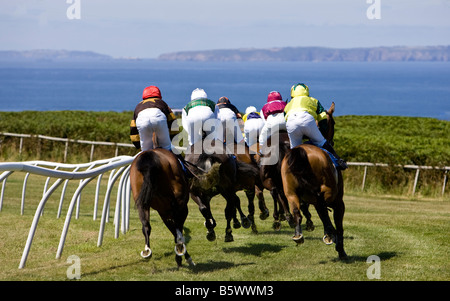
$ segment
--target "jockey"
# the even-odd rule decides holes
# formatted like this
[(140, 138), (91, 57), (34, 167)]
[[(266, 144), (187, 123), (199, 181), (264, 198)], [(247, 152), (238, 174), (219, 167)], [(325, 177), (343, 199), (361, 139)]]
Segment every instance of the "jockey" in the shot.
[(286, 105), (285, 109), (286, 127), (290, 141), (290, 147), (293, 148), (298, 145), (302, 144), (303, 136), (307, 135), (313, 144), (326, 150), (335, 156), (338, 161), (339, 168), (343, 170), (347, 169), (347, 164), (336, 153), (334, 149), (328, 141), (324, 138), (319, 129), (316, 123), (316, 120), (320, 127), (327, 123), (326, 111), (317, 99), (309, 96), (309, 88), (305, 84), (299, 83), (291, 87), (291, 101)]
[(191, 101), (182, 109), (182, 120), (183, 128), (187, 131), (189, 144), (191, 146), (202, 139), (203, 130), (208, 135), (214, 135), (213, 139), (217, 138), (217, 134), (215, 132), (219, 128), (220, 124), (217, 118), (219, 109), (217, 108), (215, 103), (208, 98), (206, 92), (202, 89), (196, 88), (191, 95)]
[(272, 91), (268, 94), (267, 103), (263, 107), (261, 111), (263, 120), (265, 121), (264, 127), (262, 129), (259, 138), (260, 150), (264, 147), (266, 143), (268, 138), (274, 133), (282, 130), (286, 130), (286, 125), (284, 115), (284, 111), (286, 104), (282, 99), (282, 97), (280, 93), (276, 91)]
[(153, 134), (155, 134), (159, 148), (160, 147), (171, 151), (171, 139), (176, 133), (169, 130), (173, 122), (176, 118), (169, 106), (162, 100), (159, 88), (155, 86), (149, 86), (144, 89), (141, 102), (139, 102), (135, 108), (133, 118), (130, 124), (130, 138), (136, 148), (145, 151), (155, 148), (153, 141)]
[(234, 142), (239, 143), (243, 140), (243, 136), (238, 123), (237, 124), (237, 119), (241, 119), (242, 117), (240, 113), (234, 105), (230, 101), (227, 97), (224, 96), (218, 99), (217, 106), (219, 110), (218, 115), (218, 119), (221, 121), (223, 129), (223, 140), (227, 143), (234, 141)]
[(260, 114), (254, 106), (250, 106), (246, 109), (245, 114), (242, 118), (244, 122), (244, 127), (245, 141), (249, 147), (257, 143), (258, 142), (258, 138), (264, 125), (264, 122), (260, 115)]

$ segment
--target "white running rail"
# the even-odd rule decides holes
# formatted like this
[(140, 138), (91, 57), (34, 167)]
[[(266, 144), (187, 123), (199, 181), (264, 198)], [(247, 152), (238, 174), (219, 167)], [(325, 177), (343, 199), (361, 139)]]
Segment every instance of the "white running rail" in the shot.
[[(44, 189), (43, 196), (36, 210), (19, 266), (20, 269), (24, 268), (39, 220), (43, 212), (45, 204), (54, 191), (65, 181), (60, 200), (57, 216), (59, 219), (66, 187), (69, 180), (80, 180), (80, 183), (71, 200), (66, 217), (59, 244), (56, 256), (57, 259), (61, 257), (70, 222), (76, 204), (77, 208), (76, 218), (78, 218), (80, 194), (85, 186), (95, 178), (98, 177), (95, 200), (93, 218), (95, 221), (97, 213), (100, 183), (102, 176), (107, 172), (111, 171), (105, 196), (97, 245), (101, 246), (103, 238), (103, 234), (109, 213), (110, 195), (114, 185), (118, 178), (121, 177), (119, 183), (114, 217), (115, 229), (115, 239), (119, 234), (119, 224), (120, 216), (122, 216), (121, 229), (124, 234), (128, 229), (129, 223), (130, 185), (129, 174), (131, 163), (135, 157), (127, 156), (119, 156), (110, 159), (100, 160), (88, 163), (80, 164), (66, 164), (43, 161), (14, 162), (4, 163), (0, 163), (0, 171), (4, 171), (0, 176), (0, 181), (2, 181), (2, 189), (0, 197), (0, 212), (2, 208), (7, 179), (12, 173), (18, 171), (27, 173), (25, 177), (22, 191), (21, 214), (23, 214), (25, 201), (25, 194), (27, 182), (29, 174), (36, 174), (48, 177)], [(47, 188), (50, 178), (58, 178), (48, 190)], [(59, 169), (71, 169), (71, 171), (64, 171)], [(83, 171), (78, 171), (81, 169), (86, 169)]]

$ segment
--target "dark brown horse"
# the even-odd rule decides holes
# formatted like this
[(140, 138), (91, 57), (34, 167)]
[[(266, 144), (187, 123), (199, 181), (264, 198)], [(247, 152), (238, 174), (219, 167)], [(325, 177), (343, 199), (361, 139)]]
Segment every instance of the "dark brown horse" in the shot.
[[(248, 218), (252, 224), (251, 223), (252, 232), (257, 234), (257, 227), (254, 219), (255, 209), (254, 201), (255, 195), (258, 199), (258, 204), (260, 212), (259, 216), (261, 220), (265, 220), (269, 215), (269, 211), (265, 203), (265, 199), (263, 193), (264, 187), (261, 178), (258, 173), (253, 179), (246, 179), (246, 181), (253, 181), (255, 185), (249, 189), (243, 189), (246, 195), (248, 200)], [(255, 170), (259, 169), (258, 162), (259, 156), (255, 154), (251, 154), (250, 150), (245, 141), (237, 144), (227, 145), (227, 148), (233, 148), (233, 152), (239, 162), (242, 162), (254, 166)], [(245, 185), (247, 188), (251, 184)]]
[[(281, 171), (284, 192), (286, 196), (293, 214), (295, 225), (295, 232), (293, 240), (299, 243), (303, 243), (304, 239), (302, 235), (300, 206), (302, 201), (314, 205), (319, 216), (324, 226), (324, 237), (323, 239), (326, 244), (336, 243), (336, 249), (341, 259), (345, 259), (347, 256), (344, 250), (343, 235), (343, 219), (345, 208), (343, 197), (343, 180), (341, 171), (336, 169), (329, 156), (326, 152), (315, 146), (307, 144), (303, 144), (296, 147), (287, 153), (282, 162)], [(327, 130), (329, 131), (334, 130), (334, 121), (331, 116), (334, 110), (334, 102), (328, 115), (329, 119), (328, 124), (333, 126)], [(334, 227), (329, 217), (327, 208), (333, 209)]]
[(145, 249), (141, 252), (141, 256), (145, 258), (149, 258), (153, 255), (150, 246), (150, 238), (151, 228), (149, 220), (150, 208), (152, 208), (158, 212), (164, 223), (173, 235), (175, 239), (175, 257), (178, 267), (181, 266), (181, 257), (183, 254), (190, 265), (194, 265), (193, 261), (186, 250), (185, 241), (183, 234), (183, 226), (187, 216), (188, 212), (187, 204), (189, 199), (189, 188), (187, 179), (179, 161), (173, 153), (167, 150), (158, 148), (140, 153), (131, 164), (130, 177), (132, 192), (142, 225), (142, 229), (145, 239)]
[(226, 242), (233, 241), (231, 225), (231, 220), (235, 221), (234, 228), (240, 227), (240, 223), (236, 223), (236, 210), (238, 210), (241, 216), (241, 220), (244, 227), (250, 227), (251, 223), (240, 209), (240, 199), (235, 193), (240, 190), (250, 190), (255, 188), (255, 180), (258, 176), (258, 169), (251, 165), (238, 161), (234, 155), (229, 153), (223, 143), (219, 140), (207, 141), (209, 142), (200, 141), (190, 147), (186, 154), (185, 160), (195, 165), (204, 172), (193, 179), (191, 186), (191, 197), (198, 205), (200, 211), (205, 219), (205, 226), (207, 229), (207, 239), (213, 241), (216, 237), (214, 229), (217, 224), (211, 212), (210, 202), (213, 197), (219, 194), (225, 198), (226, 202), (225, 215), (227, 222), (225, 237)]

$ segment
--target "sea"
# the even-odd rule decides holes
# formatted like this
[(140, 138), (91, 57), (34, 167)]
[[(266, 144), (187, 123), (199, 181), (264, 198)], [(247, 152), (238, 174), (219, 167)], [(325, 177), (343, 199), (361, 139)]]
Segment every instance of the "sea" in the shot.
[(216, 101), (222, 96), (227, 96), (234, 105), (243, 113), (248, 106), (255, 106), (259, 111), (266, 102), (268, 92), (279, 91), (285, 100), (290, 100), (290, 87), (297, 83), (304, 83), (309, 86), (311, 96), (319, 100), (326, 109), (334, 102), (336, 106), (335, 115), (367, 115), (429, 117), (444, 120), (450, 120), (450, 62), (213, 62), (134, 60), (113, 60), (96, 62), (0, 62), (0, 111), (27, 111), (31, 110), (46, 111), (74, 110), (91, 111), (132, 111), (141, 98), (142, 92), (146, 86), (155, 85), (160, 88), (163, 99), (174, 109), (181, 109), (189, 102), (191, 93), (196, 88), (203, 88), (210, 99)]

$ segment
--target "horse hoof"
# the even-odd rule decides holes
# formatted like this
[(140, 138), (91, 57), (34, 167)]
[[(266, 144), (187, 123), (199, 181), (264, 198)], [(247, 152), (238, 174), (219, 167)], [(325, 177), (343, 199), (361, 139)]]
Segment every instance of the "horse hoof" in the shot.
[(255, 224), (252, 224), (251, 229), (252, 229), (252, 233), (254, 234), (258, 234), (258, 232), (257, 228)]
[(144, 251), (141, 251), (140, 255), (142, 255), (140, 256), (147, 259), (151, 258), (152, 254), (152, 252), (150, 248), (146, 246)]
[(234, 240), (233, 235), (231, 233), (227, 233), (225, 236), (225, 242), (233, 242)]
[(274, 221), (272, 227), (275, 231), (280, 231), (281, 229), (281, 222), (279, 221)]
[(329, 245), (333, 244), (334, 240), (335, 239), (331, 236), (327, 234), (325, 234), (323, 238), (323, 242), (327, 245)]
[(312, 232), (313, 230), (314, 232), (315, 227), (312, 221), (307, 221), (306, 224), (306, 228), (305, 226), (306, 231)]
[(186, 247), (184, 243), (177, 243), (175, 247), (175, 252), (177, 256), (182, 256), (186, 254)]
[(267, 209), (263, 211), (262, 211), (259, 216), (260, 219), (263, 220), (267, 219), (269, 216), (269, 210)]
[(295, 242), (298, 244), (300, 244), (304, 243), (304, 238), (302, 234), (298, 235), (294, 235), (292, 238), (294, 241)]
[(345, 251), (341, 251), (340, 253), (339, 251), (339, 258), (340, 260), (344, 260), (344, 261), (348, 259), (348, 257)]
[(214, 230), (211, 230), (210, 232), (209, 230), (206, 236), (207, 240), (212, 242), (213, 241), (217, 240), (216, 239), (216, 235)]
[(252, 223), (247, 217), (243, 217), (245, 218), (242, 218), (242, 224), (243, 228), (247, 229), (250, 228), (251, 224), (252, 226)]
[(237, 221), (233, 221), (233, 228), (235, 229), (239, 229), (241, 227), (241, 223), (240, 222), (236, 220)]

